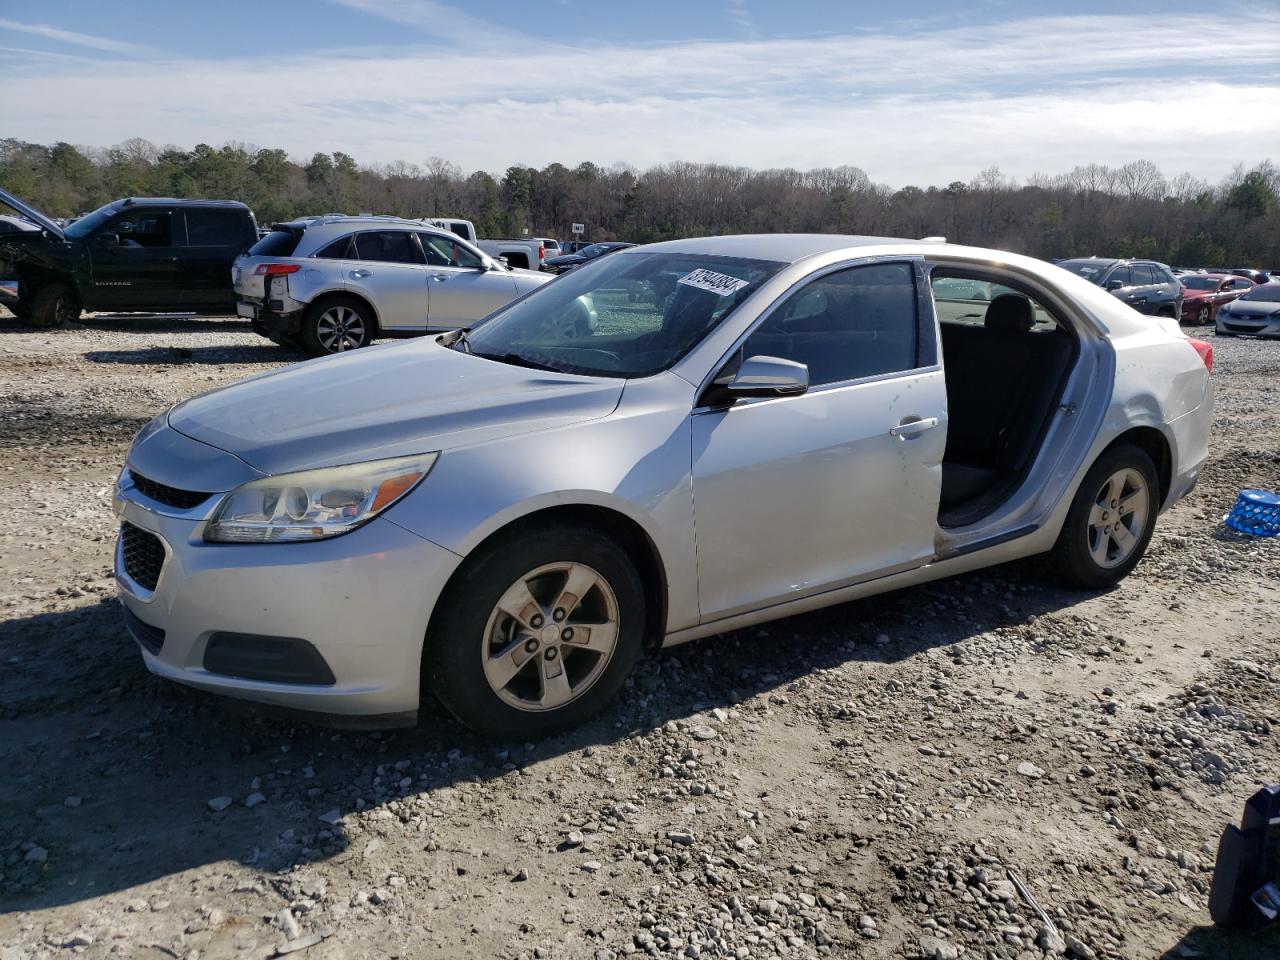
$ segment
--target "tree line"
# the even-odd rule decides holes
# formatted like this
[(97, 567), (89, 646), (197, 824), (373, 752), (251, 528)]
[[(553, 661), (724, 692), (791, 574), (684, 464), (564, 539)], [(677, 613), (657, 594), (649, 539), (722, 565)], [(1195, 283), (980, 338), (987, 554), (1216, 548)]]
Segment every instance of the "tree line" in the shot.
[(1186, 174), (1170, 177), (1144, 159), (1116, 167), (1094, 164), (1018, 182), (991, 166), (967, 182), (895, 188), (875, 183), (858, 167), (756, 170), (728, 165), (676, 162), (639, 170), (628, 165), (510, 166), (500, 178), (433, 157), (420, 164), (362, 165), (345, 152), (318, 153), (302, 164), (282, 150), (235, 143), (184, 150), (135, 138), (108, 149), (86, 149), (63, 142), (47, 145), (0, 138), (0, 186), (52, 216), (72, 217), (124, 196), (206, 197), (244, 200), (264, 225), (307, 214), (371, 212), (411, 217), (450, 216), (473, 220), (480, 236), (568, 236), (572, 222), (587, 224), (587, 239), (643, 242), (699, 235), (763, 232), (821, 232), (913, 237), (941, 234), (951, 240), (1050, 258), (1091, 255), (1149, 257), (1177, 265), (1280, 267), (1280, 168), (1268, 160), (1249, 170), (1240, 166), (1218, 184)]

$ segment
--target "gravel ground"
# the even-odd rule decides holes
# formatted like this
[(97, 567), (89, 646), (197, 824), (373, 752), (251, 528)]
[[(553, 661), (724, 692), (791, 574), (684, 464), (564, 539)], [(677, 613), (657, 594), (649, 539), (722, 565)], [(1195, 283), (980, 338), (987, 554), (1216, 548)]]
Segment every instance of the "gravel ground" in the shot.
[(1048, 587), (1035, 564), (1016, 565), (872, 599), (650, 655), (615, 706), (584, 730), (540, 744), (485, 744), (430, 707), (417, 730), (378, 734), (335, 732), (245, 708), (150, 677), (119, 621), (111, 576), (110, 488), (134, 431), (167, 403), (293, 359), (233, 320), (96, 319), (86, 327), (46, 333), (0, 321), (0, 445), (6, 482), (0, 490), (0, 830), (0, 959), (63, 956), (262, 958), (298, 951), (303, 958), (468, 957), (609, 958), (642, 953), (675, 957), (1130, 958), (1228, 957), (1255, 960), (1280, 956), (1280, 934), (1233, 940), (1210, 928), (1206, 905), (1217, 835), (1259, 785), (1280, 771), (1280, 543), (1227, 536), (1219, 521), (1242, 486), (1280, 487), (1280, 343), (1216, 339), (1218, 412), (1212, 459), (1198, 490), (1162, 518), (1146, 561), (1116, 590), (1095, 596)]

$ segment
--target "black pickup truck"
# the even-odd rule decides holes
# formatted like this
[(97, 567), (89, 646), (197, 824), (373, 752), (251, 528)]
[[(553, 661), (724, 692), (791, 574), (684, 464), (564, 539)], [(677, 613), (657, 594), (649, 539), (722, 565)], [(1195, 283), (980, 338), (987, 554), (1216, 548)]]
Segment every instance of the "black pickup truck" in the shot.
[(39, 229), (0, 233), (0, 280), (17, 279), (16, 297), (9, 286), (0, 286), (0, 302), (22, 319), (44, 326), (60, 325), (77, 319), (82, 310), (120, 312), (191, 312), (201, 314), (234, 314), (235, 304), (230, 272), (233, 259), (259, 239), (254, 215), (246, 205), (234, 201), (155, 198), (131, 198), (114, 201), (63, 227), (1, 189), (0, 200)]

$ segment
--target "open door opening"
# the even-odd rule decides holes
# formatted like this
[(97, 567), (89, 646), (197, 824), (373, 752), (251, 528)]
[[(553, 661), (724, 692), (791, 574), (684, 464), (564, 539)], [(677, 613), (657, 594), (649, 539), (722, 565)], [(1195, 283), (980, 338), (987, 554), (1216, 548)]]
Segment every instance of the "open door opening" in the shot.
[(932, 292), (940, 327), (949, 415), (946, 447), (943, 461), (939, 526), (958, 529), (981, 521), (1016, 493), (1037, 457), (1080, 349), (1072, 329), (1026, 291), (978, 273), (940, 266), (931, 273)]

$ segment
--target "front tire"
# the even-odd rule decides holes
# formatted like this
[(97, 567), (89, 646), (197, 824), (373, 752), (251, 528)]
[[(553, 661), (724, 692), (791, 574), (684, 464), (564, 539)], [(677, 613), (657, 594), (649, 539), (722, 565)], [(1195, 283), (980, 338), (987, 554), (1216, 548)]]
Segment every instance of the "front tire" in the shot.
[(1160, 502), (1159, 486), (1155, 466), (1146, 452), (1136, 446), (1121, 445), (1106, 450), (1090, 469), (1078, 489), (1051, 556), (1060, 578), (1070, 585), (1087, 589), (1101, 589), (1113, 586), (1130, 573), (1143, 556), (1153, 533)]
[(1208, 325), (1211, 321), (1211, 308), (1207, 305), (1201, 305), (1197, 311), (1195, 319), (1196, 325), (1203, 326)]
[(332, 297), (316, 301), (306, 309), (301, 322), (300, 338), (304, 349), (313, 357), (326, 356), (361, 348), (372, 342), (376, 329), (376, 322), (370, 309), (363, 302), (347, 297)]
[(66, 327), (80, 318), (81, 308), (74, 289), (69, 284), (53, 283), (40, 288), (31, 299), (28, 317), (33, 326), (51, 328)]
[(443, 597), (423, 648), (423, 681), (460, 721), (484, 736), (500, 740), (535, 740), (580, 724), (601, 710), (617, 693), (641, 653), (645, 627), (645, 605), (641, 580), (632, 561), (618, 543), (588, 527), (542, 527), (495, 540), (467, 559)]

